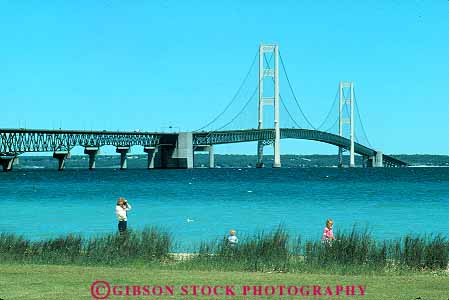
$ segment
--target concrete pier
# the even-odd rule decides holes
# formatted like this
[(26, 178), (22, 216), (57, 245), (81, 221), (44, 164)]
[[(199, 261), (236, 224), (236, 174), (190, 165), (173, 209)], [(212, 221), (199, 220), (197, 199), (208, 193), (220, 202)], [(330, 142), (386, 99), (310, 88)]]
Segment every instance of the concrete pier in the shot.
[(177, 168), (186, 168), (188, 169), (193, 168), (193, 140), (192, 142), (193, 137), (192, 132), (186, 132), (182, 133), (179, 133), (177, 142), (176, 147), (173, 154), (173, 159), (177, 160)]
[(363, 168), (367, 168), (369, 164), (369, 157), (367, 156), (363, 156), (362, 159), (362, 166)]
[(368, 167), (384, 167), (383, 158), (383, 154), (381, 151), (377, 151), (375, 154), (375, 156), (372, 156), (368, 158)]
[(88, 154), (89, 156), (89, 170), (94, 170), (96, 166), (96, 156), (99, 152), (99, 147), (92, 146), (92, 147), (89, 146), (84, 148), (84, 154)]
[(175, 168), (177, 164), (172, 161), (172, 159), (173, 153), (175, 149), (175, 145), (169, 144), (159, 144), (158, 147), (154, 157), (154, 168), (158, 169)]
[(381, 151), (377, 151), (376, 153), (375, 160), (375, 167), (383, 167), (383, 153)]
[(256, 168), (262, 168), (264, 167), (263, 158), (263, 151), (264, 146), (262, 141), (258, 141), (257, 150), (257, 157)]
[(17, 157), (15, 156), (0, 156), (0, 162), (3, 168), (3, 171), (6, 172), (11, 171), (13, 167), (13, 165)]
[(55, 151), (53, 154), (53, 158), (59, 159), (58, 160), (58, 171), (60, 171), (64, 170), (65, 163), (65, 159), (68, 158), (70, 158), (70, 152), (68, 151)]
[(119, 146), (116, 148), (116, 152), (121, 154), (120, 163), (120, 170), (124, 170), (127, 169), (127, 153), (129, 152), (130, 148), (129, 146)]
[(215, 168), (214, 151), (213, 145), (211, 145), (208, 150), (209, 154), (209, 168)]
[(195, 146), (194, 151), (197, 152), (208, 152), (209, 160), (209, 168), (215, 168), (214, 151), (213, 145), (202, 145), (198, 146)]
[(145, 146), (144, 148), (144, 152), (148, 154), (147, 167), (149, 169), (153, 169), (154, 167), (155, 153), (156, 155), (157, 149), (156, 147), (149, 147)]
[(177, 137), (166, 137), (160, 141), (160, 143), (154, 159), (154, 167), (164, 169), (168, 168), (175, 169), (188, 169), (193, 168), (193, 151), (192, 132), (180, 132)]

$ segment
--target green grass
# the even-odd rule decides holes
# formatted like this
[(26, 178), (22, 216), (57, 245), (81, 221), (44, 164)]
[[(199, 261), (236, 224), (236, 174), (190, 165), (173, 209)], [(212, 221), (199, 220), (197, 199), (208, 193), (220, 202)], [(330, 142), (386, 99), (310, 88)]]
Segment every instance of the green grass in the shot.
[[(120, 285), (174, 285), (178, 292), (181, 285), (202, 285), (231, 284), (236, 286), (235, 290), (239, 291), (243, 285), (332, 285), (366, 285), (366, 296), (362, 299), (385, 300), (409, 300), (419, 298), (425, 300), (445, 300), (449, 298), (449, 276), (442, 273), (440, 275), (428, 273), (399, 276), (395, 275), (383, 276), (335, 275), (320, 274), (227, 272), (203, 271), (180, 271), (159, 269), (143, 267), (95, 267), (77, 266), (1, 264), (0, 269), (0, 298), (11, 300), (16, 299), (43, 300), (78, 299), (91, 299), (90, 292), (90, 286), (94, 280), (106, 280), (113, 284)], [(244, 299), (241, 295), (236, 295), (235, 299)]]
[[(31, 241), (12, 234), (0, 234), (0, 299), (90, 299), (90, 286), (94, 280), (105, 280), (118, 285), (174, 285), (178, 292), (181, 285), (235, 285), (238, 292), (245, 285), (362, 285), (366, 286), (367, 294), (363, 299), (430, 299), (449, 300), (449, 272), (447, 268), (449, 256), (449, 244), (447, 239), (441, 236), (409, 236), (393, 241), (377, 241), (366, 231), (360, 231), (355, 228), (350, 232), (336, 233), (337, 240), (330, 244), (319, 241), (303, 241), (298, 237), (291, 238), (283, 228), (279, 227), (273, 231), (240, 238), (240, 244), (230, 247), (224, 238), (202, 243), (192, 258), (177, 262), (169, 252), (175, 247), (171, 233), (158, 228), (148, 228), (141, 231), (131, 231), (125, 235), (111, 234), (87, 239), (74, 235), (39, 241)], [(234, 299), (246, 298), (238, 294)]]
[(226, 237), (220, 240), (202, 244), (198, 251), (199, 255), (190, 260), (183, 263), (178, 267), (188, 270), (254, 271), (317, 272), (336, 274), (387, 273), (394, 272), (398, 273), (437, 270), (446, 270), (449, 260), (449, 243), (447, 239), (441, 236), (430, 237), (408, 236), (402, 239), (393, 241), (376, 241), (367, 230), (361, 231), (354, 227), (351, 232), (337, 232), (336, 240), (330, 243), (319, 241), (308, 241), (302, 243), (300, 237), (292, 239), (281, 226), (271, 232), (261, 233), (243, 238), (238, 245), (232, 247), (227, 244)]
[(154, 227), (150, 227), (139, 231), (130, 231), (123, 235), (117, 234), (111, 234), (87, 239), (74, 235), (69, 235), (42, 241), (30, 241), (14, 234), (0, 233), (0, 260), (4, 262), (59, 264), (108, 265), (120, 263), (127, 263), (139, 260), (149, 262), (160, 261), (167, 257), (173, 244), (171, 234), (161, 229)]
[(191, 259), (177, 263), (170, 254), (174, 247), (174, 241), (171, 234), (163, 229), (151, 227), (140, 231), (130, 231), (125, 235), (113, 234), (88, 238), (72, 235), (40, 241), (31, 241), (12, 234), (0, 233), (0, 262), (7, 263), (88, 265), (92, 266), (121, 265), (127, 266), (142, 265), (158, 265), (162, 268), (180, 270), (274, 272), (281, 271), (286, 272), (344, 274), (381, 274), (437, 271), (447, 269), (449, 258), (449, 243), (446, 237), (438, 236), (406, 236), (402, 239), (391, 241), (376, 241), (367, 230), (362, 231), (354, 228), (349, 232), (337, 232), (335, 241), (326, 244), (319, 240), (302, 242), (300, 237), (291, 237), (281, 226), (270, 232), (263, 232), (240, 238), (240, 242), (234, 246), (228, 245), (226, 237), (210, 242), (203, 242)]

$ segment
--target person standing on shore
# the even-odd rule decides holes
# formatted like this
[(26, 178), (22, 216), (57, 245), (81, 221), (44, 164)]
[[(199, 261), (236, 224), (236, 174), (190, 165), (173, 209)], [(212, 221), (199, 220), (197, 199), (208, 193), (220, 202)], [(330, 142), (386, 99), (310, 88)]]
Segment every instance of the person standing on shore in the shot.
[(121, 197), (120, 197), (117, 202), (116, 209), (116, 215), (118, 219), (118, 229), (120, 233), (121, 234), (126, 232), (127, 230), (127, 211), (131, 210), (131, 206), (125, 198)]

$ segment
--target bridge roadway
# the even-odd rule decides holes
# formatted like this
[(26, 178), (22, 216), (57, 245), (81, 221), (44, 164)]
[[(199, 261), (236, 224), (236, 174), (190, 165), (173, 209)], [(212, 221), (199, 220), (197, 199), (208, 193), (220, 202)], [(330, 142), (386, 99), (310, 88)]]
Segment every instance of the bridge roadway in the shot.
[[(156, 132), (145, 132), (64, 130), (20, 129), (0, 129), (0, 161), (4, 171), (10, 171), (17, 156), (26, 152), (53, 152), (53, 156), (58, 159), (60, 171), (64, 168), (64, 161), (70, 154), (70, 150), (76, 146), (86, 147), (84, 153), (89, 155), (89, 169), (95, 169), (95, 157), (102, 146), (109, 145), (116, 146), (117, 152), (121, 154), (121, 168), (126, 169), (126, 156), (131, 146), (143, 146), (145, 151), (148, 155), (148, 168), (193, 168), (193, 152), (199, 150), (212, 150), (213, 145), (257, 141), (262, 141), (266, 144), (270, 144), (274, 139), (274, 129), (253, 129), (222, 131), (170, 133)], [(330, 133), (314, 130), (281, 128), (281, 138), (314, 140), (349, 149), (350, 140)], [(407, 163), (360, 144), (355, 143), (355, 152), (365, 157), (368, 166), (389, 166), (394, 167), (407, 166)], [(213, 162), (213, 154), (209, 156)]]
[[(247, 130), (218, 131), (194, 133), (193, 145), (208, 145), (257, 141), (261, 140), (270, 143), (274, 140), (274, 129), (245, 129)], [(280, 128), (280, 139), (297, 139), (312, 140), (331, 144), (349, 150), (350, 144), (350, 140), (341, 136), (330, 133), (317, 130), (286, 128)], [(356, 153), (367, 158), (374, 158), (380, 154), (383, 156), (383, 162), (386, 166), (397, 167), (408, 166), (408, 163), (402, 161), (391, 156), (387, 155), (358, 143), (354, 143)]]

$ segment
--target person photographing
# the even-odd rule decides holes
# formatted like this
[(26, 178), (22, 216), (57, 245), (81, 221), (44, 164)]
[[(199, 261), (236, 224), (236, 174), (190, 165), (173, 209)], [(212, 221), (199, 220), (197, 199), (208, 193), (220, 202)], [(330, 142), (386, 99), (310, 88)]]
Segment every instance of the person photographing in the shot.
[(120, 233), (121, 234), (126, 232), (127, 230), (127, 211), (131, 210), (131, 206), (125, 198), (121, 197), (120, 197), (117, 202), (116, 209), (116, 215), (118, 219), (118, 229)]

